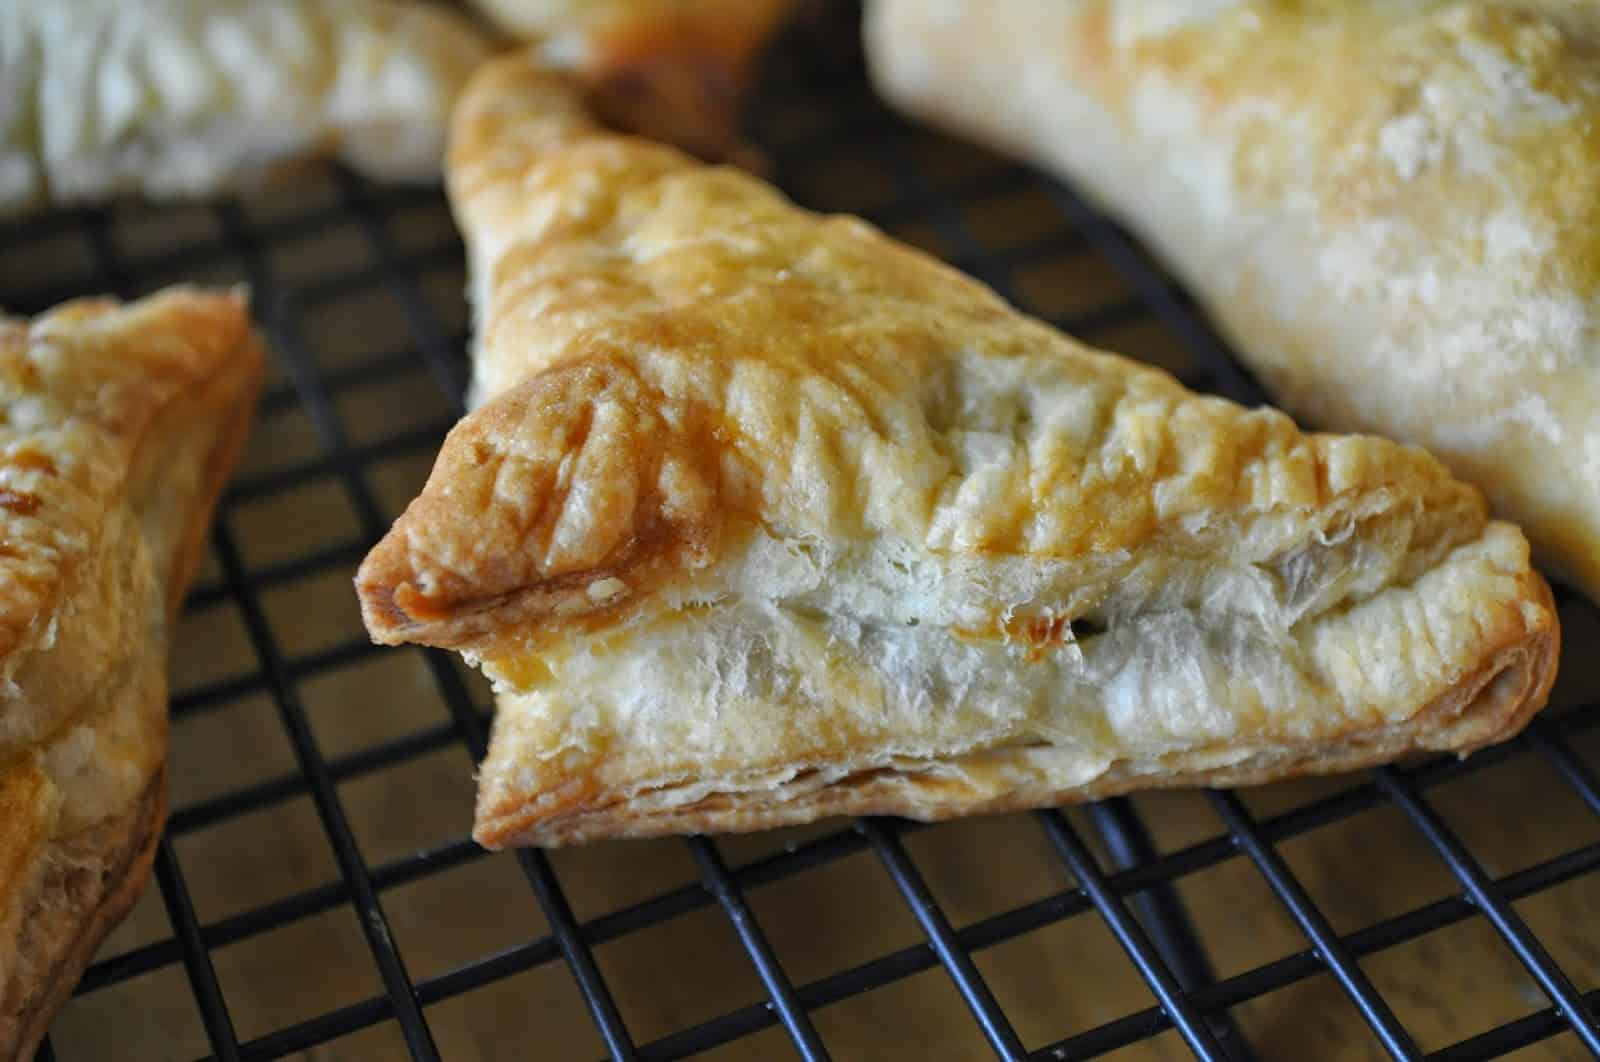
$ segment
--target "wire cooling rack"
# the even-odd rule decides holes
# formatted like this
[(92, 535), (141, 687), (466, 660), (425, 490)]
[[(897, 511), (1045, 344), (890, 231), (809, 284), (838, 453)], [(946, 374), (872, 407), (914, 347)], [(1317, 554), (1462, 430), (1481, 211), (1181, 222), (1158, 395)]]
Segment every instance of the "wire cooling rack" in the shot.
[[(930, 828), (880, 819), (832, 825), (750, 850), (740, 839), (661, 841), (683, 857), (692, 877), (600, 910), (586, 901), (597, 864), (610, 874), (661, 848), (609, 846), (583, 864), (538, 850), (488, 857), (467, 839), (465, 798), (448, 806), (453, 834), (425, 845), (373, 841), (359, 785), (454, 750), (450, 772), (470, 785), (463, 750), (484, 754), (488, 713), (483, 691), (446, 654), (373, 649), (356, 629), (317, 642), (321, 611), (279, 607), (276, 596), (307, 581), (348, 595), (348, 576), (414, 487), (386, 479), (394, 461), (422, 467), (459, 411), (466, 375), (461, 252), (438, 191), (373, 188), (346, 173), (269, 204), (69, 211), (0, 227), (0, 299), (14, 313), (96, 290), (133, 295), (180, 279), (242, 279), (278, 355), (256, 442), (266, 459), (242, 470), (220, 510), (209, 570), (187, 605), (184, 641), (209, 645), (225, 611), (239, 629), (247, 665), (222, 675), (186, 665), (183, 648), (173, 697), (176, 801), (145, 911), (151, 930), (114, 936), (38, 1058), (998, 1057), (1007, 1058), (1576, 1057), (1600, 1053), (1600, 932), (1553, 924), (1530, 901), (1578, 886), (1577, 910), (1595, 910), (1600, 784), (1585, 759), (1594, 691), (1569, 693), (1520, 739), (1467, 760), (1389, 768), (1259, 802), (1257, 793), (1187, 794), (1212, 825), (1162, 844), (1176, 796)], [(925, 244), (1026, 308), (1096, 342), (1143, 350), (1193, 385), (1254, 404), (1263, 397), (1182, 292), (1125, 233), (1067, 187), (905, 125), (874, 100), (841, 24), (807, 24), (775, 56), (752, 124), (778, 179), (802, 204), (861, 213), (904, 238)], [(719, 918), (754, 976), (747, 1002), (642, 1019), (637, 981), (609, 950), (698, 913)], [(874, 919), (911, 919), (904, 944), (804, 976), (784, 957), (807, 927), (761, 914), (767, 895), (788, 885), (831, 911), (859, 901), (826, 875), (855, 859), (886, 891)], [(408, 889), (485, 864), (519, 878), (475, 953), (419, 974), (418, 948), (399, 921)], [(289, 1020), (245, 1002), (253, 982), (233, 972), (243, 946), (307, 925), (254, 976), (316, 985), (322, 936), (377, 973), (352, 999), (313, 1001)], [(1474, 948), (1502, 949), (1511, 1009), (1415, 1002), (1418, 991), (1385, 974), (1384, 957), (1446, 939), (1431, 955), (1442, 981), (1478, 953), (1446, 936), (1454, 927), (1477, 927)], [(924, 841), (947, 846), (940, 867), (990, 859), (974, 846), (1003, 835), (1006, 848), (1038, 847), (1053, 862), (1054, 886), (974, 915), (931, 869)], [(541, 1007), (541, 984), (568, 1002), (556, 1008), (592, 1048), (557, 1047), (554, 1040), (468, 1043), (445, 1032), (451, 1003), (508, 983), (499, 1013)], [(235, 861), (269, 880), (295, 858), (263, 816), (294, 806), (333, 859), (316, 881), (210, 912), (205, 880)], [(1112, 944), (998, 985), (1004, 948), (1071, 926), (1108, 931)], [(1287, 1035), (1262, 1036), (1252, 1006), (1318, 982), (1350, 1005), (1354, 1039), (1326, 1038), (1321, 1021), (1334, 1002), (1307, 1007)], [(1368, 881), (1432, 862), (1436, 895), (1354, 917), (1332, 900)], [(261, 534), (252, 513), (317, 491), (342, 499), (348, 531), (305, 535), (292, 518)], [(889, 998), (870, 1019), (907, 1048), (851, 1052), (831, 1016), (848, 1000)], [(183, 736), (231, 730), (248, 705), (270, 719), (280, 756)], [(1078, 997), (1123, 964), (1136, 991), (1087, 1023), (1070, 1024)], [(419, 679), (399, 698), (391, 690), (364, 694), (361, 668), (379, 654), (415, 662)], [(654, 948), (663, 974), (643, 991), (659, 995), (700, 964), (699, 943), (682, 935)], [(1479, 829), (1482, 816), (1512, 822), (1508, 834), (1555, 832), (1513, 870)], [(378, 297), (401, 340), (390, 349), (345, 355), (369, 346), (350, 302)], [(1600, 638), (1593, 609), (1562, 600), (1571, 661)], [(1371, 864), (1317, 847), (1329, 831), (1360, 821), (1374, 852)], [(892, 989), (941, 977), (951, 1016), (919, 1002), (896, 1012)], [(174, 999), (198, 1022), (188, 1039), (176, 1026), (141, 1027), (139, 1016)], [(1291, 943), (1264, 958), (1248, 926), (1272, 917)], [(424, 702), (433, 720), (410, 728), (361, 728)], [(347, 675), (331, 737), (317, 682)], [(376, 428), (351, 405), (375, 388), (387, 394)], [(230, 857), (200, 842), (227, 829), (247, 839)], [(102, 1000), (156, 977), (157, 987), (118, 1009)], [(1044, 1003), (1009, 1001), (1030, 981), (1048, 982)], [(1191, 917), (1202, 906), (1242, 921), (1218, 928)], [(919, 1026), (943, 1022), (944, 1050), (916, 1038)], [(201, 796), (185, 795), (190, 776), (218, 778)], [(329, 915), (353, 916), (357, 930), (323, 930)], [(1485, 779), (1513, 767), (1511, 792)], [(431, 918), (471, 919), (470, 903)]]

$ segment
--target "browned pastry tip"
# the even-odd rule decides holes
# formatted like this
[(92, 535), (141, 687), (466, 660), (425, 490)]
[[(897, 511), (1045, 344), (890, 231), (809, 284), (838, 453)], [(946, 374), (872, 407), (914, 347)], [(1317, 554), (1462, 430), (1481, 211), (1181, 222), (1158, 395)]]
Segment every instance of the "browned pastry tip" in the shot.
[(676, 145), (709, 160), (735, 162), (753, 170), (766, 166), (758, 152), (742, 140), (739, 128), (744, 102), (754, 77), (754, 63), (790, 0), (742, 1), (685, 13), (649, 28), (620, 25), (599, 44), (604, 57), (591, 81), (591, 102), (603, 121)]
[(758, 171), (766, 164), (757, 151), (741, 139), (739, 127), (744, 101), (754, 82), (756, 60), (800, 0), (605, 0), (599, 3), (529, 3), (524, 0), (480, 0), (480, 5), (509, 32), (541, 41), (544, 60), (552, 69), (566, 69), (585, 86), (589, 104), (600, 119), (621, 129), (683, 148), (706, 160), (730, 162)]

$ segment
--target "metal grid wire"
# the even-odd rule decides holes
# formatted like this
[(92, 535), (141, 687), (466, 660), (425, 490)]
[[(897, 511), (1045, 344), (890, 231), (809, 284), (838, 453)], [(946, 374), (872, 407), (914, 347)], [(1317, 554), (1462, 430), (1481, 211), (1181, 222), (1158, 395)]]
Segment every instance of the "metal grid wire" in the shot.
[[(458, 414), (465, 381), (464, 338), (421, 293), (424, 270), (461, 267), (459, 244), (403, 248), (390, 223), (397, 213), (437, 198), (437, 190), (380, 190), (341, 173), (334, 203), (264, 222), (232, 202), (210, 207), (215, 236), (170, 247), (156, 260), (131, 260), (111, 236), (113, 211), (62, 212), (0, 228), (0, 248), (14, 250), (76, 232), (92, 251), (87, 272), (39, 286), (29, 276), (4, 276), (0, 302), (26, 313), (90, 289), (135, 294), (145, 276), (181, 276), (227, 258), (248, 281), (284, 372), (263, 408), (302, 410), (321, 449), (311, 458), (235, 483), (224, 500), (213, 543), (219, 577), (192, 594), (191, 610), (226, 600), (237, 608), (256, 658), (255, 670), (182, 691), (173, 698), (176, 719), (265, 693), (271, 699), (294, 756), (291, 772), (175, 808), (155, 872), (172, 935), (97, 961), (78, 990), (88, 994), (181, 963), (215, 1060), (282, 1058), (385, 1021), (396, 1024), (413, 1059), (441, 1058), (425, 1008), (541, 965), (565, 964), (607, 1053), (615, 1059), (679, 1059), (779, 1026), (804, 1059), (831, 1057), (812, 1017), (830, 1004), (942, 967), (995, 1055), (1008, 1060), (1093, 1058), (1174, 1030), (1198, 1058), (1256, 1058), (1230, 1011), (1242, 1003), (1330, 972), (1391, 1057), (1425, 1057), (1360, 960), (1464, 920), (1482, 918), (1503, 938), (1544, 996), (1529, 1013), (1425, 1056), (1456, 1060), (1493, 1058), (1564, 1033), (1600, 1056), (1597, 994), (1581, 992), (1518, 912), (1516, 902), (1600, 868), (1600, 844), (1588, 844), (1496, 878), (1429, 801), (1429, 789), (1517, 757), (1540, 759), (1598, 816), (1600, 783), (1571, 743), (1600, 713), (1581, 710), (1538, 721), (1523, 738), (1469, 759), (1372, 772), (1327, 796), (1263, 817), (1230, 792), (1207, 795), (1223, 828), (1209, 838), (1159, 853), (1131, 800), (1115, 799), (1086, 809), (1087, 832), (1055, 810), (1033, 816), (1075, 886), (958, 927), (937, 900), (904, 840), (922, 826), (866, 819), (742, 865), (730, 865), (718, 840), (685, 840), (701, 880), (580, 922), (546, 853), (526, 850), (513, 858), (550, 927), (547, 934), (421, 980), (409, 973), (385, 912), (385, 893), (482, 857), (465, 837), (379, 864), (362, 858), (339, 784), (453, 745), (483, 756), (488, 720), (450, 658), (421, 651), (447, 721), (338, 756), (324, 755), (309, 720), (301, 683), (379, 652), (359, 639), (298, 653), (262, 602), (268, 589), (323, 571), (348, 571), (394, 515), (380, 506), (370, 472), (395, 453), (431, 453), (449, 418), (370, 443), (353, 441), (338, 409), (340, 394), (421, 361)], [(952, 261), (1021, 304), (1015, 271), (1068, 250), (1098, 253), (1133, 294), (1056, 319), (1081, 335), (1153, 318), (1181, 337), (1199, 368), (1185, 382), (1253, 404), (1263, 397), (1187, 299), (1134, 242), (1066, 187), (1008, 165), (948, 188), (928, 176), (901, 147), (913, 133), (872, 99), (853, 49), (840, 47), (838, 28), (810, 26), (779, 52), (752, 127), (759, 140), (773, 110), (805, 106), (815, 118), (811, 132), (766, 143), (779, 181), (804, 203), (807, 191), (793, 175), (843, 156), (869, 161), (895, 194), (867, 215), (885, 226), (923, 225)], [(766, 999), (639, 1043), (631, 1033), (593, 949), (700, 908), (721, 908), (759, 977)], [(973, 958), (989, 948), (1071, 919), (1101, 918), (1151, 991), (1154, 1004), (1088, 1029), (1060, 1029), (1054, 1042), (1025, 1044)], [(747, 895), (860, 852), (874, 855), (923, 933), (922, 941), (803, 984), (791, 981)], [(340, 908), (354, 909), (382, 992), (241, 1041), (213, 959), (227, 945)], [(1340, 934), (1279, 851), (1284, 842), (1383, 804), (1397, 809), (1458, 882), (1459, 893)], [(337, 861), (338, 879), (207, 923), (200, 919), (172, 841), (294, 796), (308, 796)], [(1232, 859), (1252, 863), (1303, 936), (1303, 949), (1219, 980), (1173, 886), (1184, 878)], [(236, 532), (240, 507), (315, 480), (335, 481), (355, 514), (359, 535), (264, 565), (248, 564)], [(336, 370), (325, 369), (303, 321), (309, 308), (366, 287), (389, 291), (403, 310), (410, 348)], [(274, 247), (352, 221), (371, 247), (371, 265), (296, 286), (271, 264)], [(1025, 193), (1046, 198), (1057, 217), (1053, 235), (996, 249), (972, 231), (963, 206), (979, 197)]]

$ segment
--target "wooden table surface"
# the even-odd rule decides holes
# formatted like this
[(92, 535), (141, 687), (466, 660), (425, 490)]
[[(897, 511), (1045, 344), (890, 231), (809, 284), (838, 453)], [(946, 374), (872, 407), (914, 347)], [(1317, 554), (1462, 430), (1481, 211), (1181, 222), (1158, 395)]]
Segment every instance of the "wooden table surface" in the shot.
[[(324, 375), (392, 355), (396, 371), (336, 391), (332, 403), (352, 446), (380, 445), (367, 478), (387, 518), (419, 487), (451, 407), (418, 358), (402, 356), (417, 345), (366, 238), (351, 220), (337, 220), (269, 244), (264, 263), (277, 284), (298, 294), (277, 316)], [(293, 658), (362, 639), (350, 582), (364, 535), (342, 480), (331, 472), (230, 505), (224, 519), (252, 571), (342, 543), (346, 553), (307, 576), (272, 581), (261, 597), (280, 650)], [(1036, 1047), (1154, 1004), (1153, 998), (1099, 916), (1089, 912), (977, 952), (976, 962), (1026, 1044)], [(1362, 967), (1424, 1049), (1438, 1048), (1549, 1004), (1484, 918), (1471, 917), (1364, 958)], [(760, 982), (724, 915), (713, 905), (596, 946), (595, 955), (634, 1038), (642, 1043), (764, 999)], [(925, 939), (882, 865), (869, 849), (751, 891), (748, 898), (791, 980), (802, 985)], [(325, 912), (212, 951), (236, 1033), (245, 1040), (383, 992), (353, 909), (337, 904)], [(1383, 804), (1281, 843), (1278, 851), (1340, 934), (1460, 894), (1443, 863), (1399, 811)], [(326, 834), (304, 789), (255, 812), (182, 833), (174, 845), (201, 921), (214, 928), (240, 913), (340, 879)], [(421, 981), (545, 935), (547, 927), (515, 860), (484, 856), (382, 892), (381, 903), (411, 978)], [(1600, 821), (1534, 752), (1429, 790), (1428, 799), (1495, 877), (1600, 841)], [(451, 1061), (599, 1058), (602, 1046), (567, 969), (557, 960), (426, 1008), (441, 1053)], [(904, 843), (957, 928), (1075, 887), (1034, 817), (1009, 815), (911, 832)], [(472, 762), (458, 744), (342, 781), (338, 795), (369, 867), (465, 836), (473, 802)], [(390, 650), (305, 676), (295, 684), (324, 756), (336, 759), (387, 739), (447, 724), (446, 710), (420, 653)], [(938, 966), (815, 1012), (815, 1023), (837, 1059), (972, 1059), (991, 1057), (948, 976)], [(55, 1024), (54, 1043), (60, 1059), (196, 1059), (210, 1050), (181, 964), (75, 998)], [(297, 769), (271, 697), (254, 691), (174, 722), (171, 778), (176, 810)], [(1222, 978), (1308, 950), (1308, 943), (1249, 860), (1236, 856), (1180, 879), (1176, 887)], [(1380, 1059), (1381, 1048), (1333, 977), (1324, 973), (1236, 1007), (1231, 1013), (1263, 1059)], [(962, 221), (988, 248), (1020, 246), (1065, 228), (1051, 204), (983, 154), (921, 134), (903, 149), (934, 188), (995, 189), (970, 200)], [(668, 840), (557, 851), (551, 858), (582, 921), (699, 880), (685, 845)], [(411, 278), (453, 339), (467, 327), (460, 256), (442, 198), (426, 194), (388, 220), (391, 237), (424, 262)], [(1515, 905), (1580, 989), (1600, 984), (1600, 876), (1585, 875)], [(1127, 286), (1087, 249), (1020, 257), (1011, 280), (1028, 310), (1054, 317), (1129, 297)], [(172, 685), (180, 693), (258, 670), (237, 606), (227, 597), (181, 621)], [(887, 216), (894, 185), (870, 151), (784, 171), (785, 184), (808, 205)], [(325, 446), (297, 401), (276, 401), (262, 417), (239, 475), (249, 481), (314, 460)], [(118, 210), (112, 236), (134, 258), (217, 236), (217, 214), (204, 208)], [(1163, 792), (1134, 800), (1163, 853), (1224, 832), (1203, 794)], [(1592, 610), (1567, 607), (1567, 665), (1556, 702), (1571, 707), (1600, 697), (1599, 632)], [(1158, 323), (1114, 320), (1088, 341), (1180, 369), (1183, 347)], [(249, 223), (313, 212), (338, 203), (338, 186), (320, 178), (244, 202)], [(390, 1020), (293, 1058), (383, 1060), (405, 1057), (398, 1028)], [(1258, 817), (1363, 783), (1359, 776), (1274, 786), (1241, 795)], [(103, 949), (107, 957), (172, 935), (155, 888)], [(19, 263), (0, 248), (0, 276), (24, 265), (40, 284), (82, 269), (86, 250), (72, 237)], [(735, 866), (842, 827), (841, 823), (719, 841)], [(242, 262), (196, 259), (138, 275), (142, 286), (242, 278)], [(781, 1030), (771, 1029), (702, 1056), (722, 1060), (794, 1057)], [(1172, 1032), (1114, 1053), (1121, 1061), (1189, 1058)], [(1567, 1034), (1513, 1055), (1520, 1060), (1581, 1059), (1584, 1050)], [(890, 230), (944, 254), (933, 225), (900, 219)], [(818, 119), (795, 106), (771, 117), (803, 133)], [(1588, 763), (1600, 753), (1593, 734), (1575, 742)], [(368, 281), (328, 288), (327, 280), (363, 270)], [(291, 380), (280, 357), (272, 387)], [(1070, 812), (1086, 838), (1094, 835), (1080, 811)]]

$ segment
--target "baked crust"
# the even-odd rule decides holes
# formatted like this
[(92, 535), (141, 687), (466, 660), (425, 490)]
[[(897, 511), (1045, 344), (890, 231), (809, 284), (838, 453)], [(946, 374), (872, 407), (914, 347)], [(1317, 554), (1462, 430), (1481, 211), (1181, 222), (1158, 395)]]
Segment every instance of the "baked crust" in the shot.
[(470, 70), (490, 52), (486, 41), (458, 14), (412, 0), (69, 0), (0, 0), (0, 214), (48, 206), (92, 202), (132, 193), (158, 199), (215, 194), (236, 188), (310, 157), (333, 157), (372, 177), (395, 180), (431, 180), (439, 176), (447, 112)]
[(986, 288), (858, 221), (803, 212), (756, 178), (604, 129), (584, 111), (578, 88), (528, 53), (491, 62), (468, 85), (453, 122), (448, 187), (468, 243), (478, 315), (474, 411), (449, 434), (425, 489), (365, 561), (356, 582), (374, 639), (451, 646), (481, 664), (496, 686), (500, 714), (480, 779), (476, 837), (490, 847), (710, 829), (752, 829), (856, 811), (930, 818), (1079, 799), (1151, 785), (1258, 780), (1387, 760), (1418, 749), (1468, 750), (1513, 734), (1545, 700), (1558, 656), (1555, 611), (1517, 530), (1488, 519), (1483, 498), (1422, 451), (1373, 438), (1302, 434), (1284, 415), (1194, 395), (1163, 373), (1087, 348), (1012, 309)]
[(48, 964), (34, 972), (16, 1001), (7, 997), (5, 1011), (0, 1014), (0, 1044), (13, 1045), (6, 1059), (29, 1060), (46, 1034), (56, 1012), (66, 1003), (99, 946), (135, 905), (147, 885), (167, 811), (165, 771), (158, 774), (133, 808), (74, 837), (52, 842), (44, 860), (47, 869), (24, 914), (21, 953), (40, 958)]
[(77, 299), (30, 321), (0, 318), (0, 588), (0, 864), (0, 1058), (24, 1057), (97, 945), (141, 889), (164, 809), (162, 775), (167, 739), (165, 666), (172, 623), (201, 555), (212, 506), (243, 442), (264, 362), (242, 295), (177, 288), (124, 306), (111, 299)]
[(1184, 0), (943, 0), (879, 0), (869, 8), (868, 41), (878, 85), (902, 109), (1068, 175), (1143, 237), (1201, 299), (1277, 401), (1318, 427), (1378, 433), (1423, 445), (1487, 492), (1497, 511), (1525, 528), (1541, 562), (1600, 597), (1600, 236), (1600, 6), (1563, 0), (1471, 0), (1189, 3)]
[(551, 68), (570, 72), (585, 85), (590, 103), (601, 116), (617, 126), (688, 150), (701, 157), (756, 165), (758, 156), (739, 139), (740, 107), (753, 79), (755, 60), (799, 0), (473, 0), (476, 5), (506, 31), (524, 40), (539, 42), (542, 60)]

